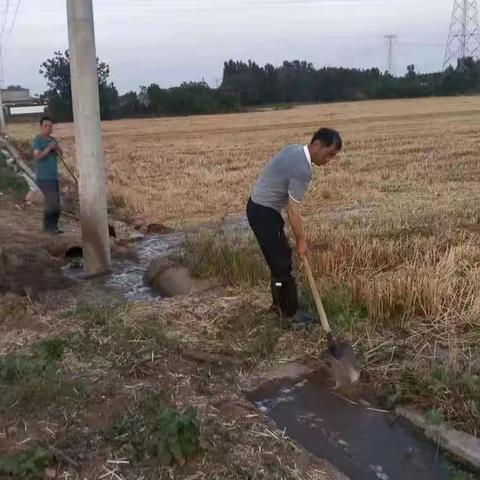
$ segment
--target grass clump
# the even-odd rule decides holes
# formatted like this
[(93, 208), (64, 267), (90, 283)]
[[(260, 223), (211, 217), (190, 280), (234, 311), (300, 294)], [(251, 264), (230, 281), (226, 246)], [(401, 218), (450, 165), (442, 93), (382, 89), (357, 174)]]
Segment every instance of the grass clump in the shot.
[(267, 268), (257, 245), (252, 237), (231, 235), (223, 232), (204, 232), (187, 239), (184, 247), (185, 251), (181, 258), (182, 262), (188, 266), (194, 275), (201, 278), (218, 277), (228, 284), (232, 284), (249, 287), (253, 287), (260, 282), (268, 279)]
[(184, 465), (186, 461), (200, 450), (200, 423), (196, 412), (191, 406), (183, 411), (166, 406), (163, 394), (151, 394), (142, 401), (136, 415), (128, 416), (114, 422), (105, 432), (105, 436), (120, 446), (123, 452), (138, 462), (143, 462), (151, 460), (160, 465), (170, 465), (175, 464)]
[[(366, 309), (352, 300), (350, 296), (347, 288), (342, 285), (335, 285), (330, 287), (322, 297), (322, 302), (328, 319), (335, 327), (336, 333), (340, 334), (351, 333), (363, 325), (367, 315)], [(299, 288), (299, 304), (302, 310), (313, 316), (318, 316), (317, 308), (313, 296), (309, 287)]]
[(61, 360), (64, 354), (65, 346), (65, 340), (58, 338), (48, 338), (41, 341), (34, 345), (34, 349), (38, 356), (42, 359), (48, 363), (55, 362)]
[(46, 468), (52, 465), (53, 461), (53, 456), (50, 451), (42, 448), (36, 448), (38, 449), (29, 450), (9, 455), (4, 457), (0, 457), (0, 474), (1, 478), (21, 480), (40, 480), (44, 478), (44, 472)]
[(59, 381), (54, 364), (49, 362), (42, 358), (26, 356), (27, 355), (11, 355), (0, 358), (0, 412), (7, 411), (14, 406), (19, 407), (30, 405), (37, 405), (40, 402), (44, 403), (54, 399), (59, 389)]
[(33, 345), (31, 354), (13, 354), (0, 357), (0, 413), (14, 407), (17, 409), (41, 407), (50, 402), (65, 398), (73, 398), (79, 395), (83, 397), (86, 393), (85, 385), (79, 381), (72, 383), (65, 380), (60, 370), (59, 362), (63, 357), (65, 341), (57, 338), (43, 340)]
[(115, 310), (108, 308), (82, 304), (64, 312), (61, 317), (63, 320), (70, 321), (78, 321), (86, 323), (90, 326), (102, 326), (107, 324), (111, 320), (115, 313)]
[(449, 480), (476, 480), (479, 478), (472, 473), (465, 470), (460, 466), (451, 462), (446, 462), (446, 469), (449, 475)]
[(39, 379), (46, 380), (52, 376), (55, 372), (54, 365), (50, 362), (41, 357), (36, 357), (24, 355), (9, 355), (0, 358), (0, 382), (5, 385), (14, 385), (26, 382), (32, 382)]
[(444, 416), (442, 412), (436, 409), (432, 409), (428, 411), (427, 411), (425, 415), (425, 418), (428, 424), (433, 425), (441, 425), (445, 420)]
[(0, 191), (4, 193), (11, 193), (20, 196), (24, 196), (29, 192), (29, 187), (27, 183), (23, 178), (16, 175), (13, 171), (7, 164), (4, 154), (0, 151)]

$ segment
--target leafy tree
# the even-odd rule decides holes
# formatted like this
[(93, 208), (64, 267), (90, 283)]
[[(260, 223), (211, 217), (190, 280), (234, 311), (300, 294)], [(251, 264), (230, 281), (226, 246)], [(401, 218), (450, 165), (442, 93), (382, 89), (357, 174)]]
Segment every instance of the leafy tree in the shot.
[[(50, 114), (58, 121), (69, 121), (73, 120), (70, 64), (70, 55), (68, 50), (64, 52), (58, 51), (54, 52), (54, 56), (41, 64), (40, 73), (46, 78), (49, 89), (43, 96), (47, 99)], [(99, 88), (100, 106), (102, 118), (114, 118), (117, 109), (118, 97), (118, 93), (113, 83), (109, 82), (109, 67), (106, 63), (100, 62), (97, 58), (97, 71)]]
[[(205, 82), (186, 82), (172, 88), (163, 88), (157, 83), (152, 83), (148, 86), (141, 86), (139, 92), (132, 91), (120, 96), (115, 86), (109, 79), (110, 72), (107, 64), (97, 61), (97, 65), (101, 115), (103, 119), (130, 117), (141, 115), (161, 116), (166, 115), (188, 115), (238, 111), (245, 107), (284, 103), (309, 102), (329, 102), (347, 100), (416, 97), (438, 95), (472, 94), (480, 92), (480, 62), (470, 58), (459, 59), (456, 67), (449, 67), (446, 71), (426, 74), (418, 73), (414, 65), (409, 65), (404, 76), (396, 77), (387, 72), (383, 73), (377, 68), (361, 69), (334, 67), (315, 68), (313, 64), (303, 60), (284, 61), (279, 67), (268, 63), (263, 67), (250, 59), (246, 62), (230, 60), (224, 63), (222, 83), (218, 88), (212, 88)], [(49, 89), (40, 99), (48, 101), (50, 113), (59, 120), (71, 120), (72, 116), (69, 52), (55, 52), (54, 57), (43, 63), (40, 70), (47, 80)]]
[(118, 98), (118, 111), (119, 117), (125, 118), (126, 117), (134, 117), (138, 115), (142, 112), (142, 106), (138, 96), (136, 92), (130, 91), (123, 95)]

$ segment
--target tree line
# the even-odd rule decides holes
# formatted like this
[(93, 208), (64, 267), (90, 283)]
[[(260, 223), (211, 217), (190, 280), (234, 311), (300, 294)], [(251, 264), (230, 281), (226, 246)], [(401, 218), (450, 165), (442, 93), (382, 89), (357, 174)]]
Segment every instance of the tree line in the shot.
[[(263, 67), (252, 61), (247, 62), (230, 60), (224, 63), (222, 84), (216, 88), (212, 88), (205, 82), (186, 82), (176, 87), (162, 88), (156, 83), (140, 87), (139, 92), (131, 91), (121, 95), (110, 78), (109, 66), (97, 59), (97, 66), (101, 116), (103, 120), (132, 117), (207, 114), (241, 111), (247, 108), (276, 104), (326, 102), (455, 95), (480, 93), (480, 62), (469, 57), (458, 60), (457, 65), (449, 67), (445, 72), (423, 74), (417, 73), (414, 65), (409, 65), (404, 76), (397, 77), (376, 68), (366, 69), (327, 67), (316, 69), (313, 64), (305, 61), (284, 61), (280, 67), (268, 63)], [(72, 107), (69, 52), (57, 52), (41, 65), (40, 72), (47, 79), (48, 89), (39, 99), (48, 103), (48, 112), (58, 121), (72, 121)]]

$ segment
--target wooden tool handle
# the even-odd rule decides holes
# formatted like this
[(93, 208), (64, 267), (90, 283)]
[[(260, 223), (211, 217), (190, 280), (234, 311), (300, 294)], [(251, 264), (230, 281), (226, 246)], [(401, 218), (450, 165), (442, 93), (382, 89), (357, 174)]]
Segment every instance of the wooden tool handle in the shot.
[(305, 255), (303, 261), (308, 280), (315, 302), (320, 319), (323, 327), (327, 335), (331, 333), (331, 329), (323, 306), (321, 298), (318, 291), (308, 259)]
[(79, 183), (78, 180), (76, 176), (72, 171), (64, 159), (62, 155), (59, 155), (59, 157), (61, 161), (65, 167), (68, 172), (71, 176), (77, 185), (77, 187)]

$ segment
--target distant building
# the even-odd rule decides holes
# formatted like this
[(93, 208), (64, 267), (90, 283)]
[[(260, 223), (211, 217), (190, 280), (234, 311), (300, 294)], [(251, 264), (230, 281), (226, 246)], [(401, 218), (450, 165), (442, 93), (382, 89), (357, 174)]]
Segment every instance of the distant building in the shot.
[(36, 103), (36, 99), (31, 97), (29, 89), (15, 86), (13, 87), (9, 87), (1, 91), (4, 105), (8, 105), (29, 104)]
[(33, 120), (44, 114), (46, 110), (46, 106), (36, 98), (31, 97), (29, 89), (18, 86), (11, 86), (1, 90), (4, 111), (7, 121), (28, 121)]

